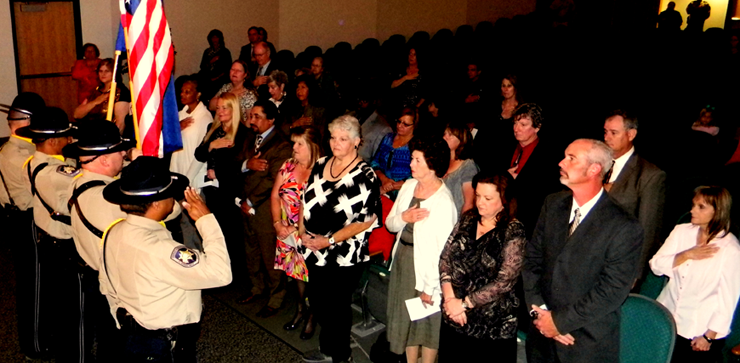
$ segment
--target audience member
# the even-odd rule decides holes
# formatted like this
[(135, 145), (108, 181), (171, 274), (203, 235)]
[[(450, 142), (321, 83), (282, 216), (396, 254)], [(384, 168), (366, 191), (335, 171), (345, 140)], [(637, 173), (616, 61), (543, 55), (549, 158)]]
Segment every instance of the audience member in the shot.
[(100, 59), (100, 52), (97, 46), (92, 43), (87, 43), (83, 45), (84, 53), (84, 58), (80, 60), (76, 60), (72, 68), (72, 79), (76, 81), (77, 85), (77, 104), (82, 104), (94, 91), (98, 86), (98, 74), (97, 70)]
[(614, 159), (611, 167), (604, 178), (604, 187), (610, 197), (626, 211), (630, 213), (638, 219), (644, 231), (644, 240), (638, 268), (638, 278), (641, 278), (649, 258), (656, 252), (662, 242), (663, 210), (665, 202), (666, 186), (666, 174), (653, 164), (649, 162), (636, 153), (633, 143), (638, 131), (638, 119), (621, 110), (616, 110), (606, 120), (604, 124), (604, 141), (612, 150)]
[(718, 136), (720, 129), (716, 122), (714, 115), (715, 111), (715, 107), (708, 105), (700, 111), (699, 119), (695, 121), (692, 125), (692, 129), (696, 131), (701, 131), (713, 136)]
[(392, 271), (388, 291), (388, 305), (387, 310), (388, 322), (387, 333), (391, 351), (396, 354), (406, 353), (409, 361), (415, 361), (421, 345), (422, 362), (435, 362), (438, 350), (441, 314), (436, 313), (419, 320), (410, 320), (405, 301), (419, 297), (423, 306), (434, 306), (439, 304), (441, 295), (439, 280), (439, 256), (458, 216), (451, 193), (440, 178), (447, 168), (449, 161), (449, 149), (445, 148), (442, 140), (416, 140), (411, 142), (412, 157), (411, 164), (412, 178), (405, 182), (399, 193), (397, 201), (386, 218), (386, 226), (389, 231), (397, 233), (391, 264)]
[(473, 180), (476, 196), (476, 208), (463, 213), (448, 240), (441, 255), (439, 268), (442, 284), (444, 316), (440, 337), (440, 362), (474, 361), (495, 351), (499, 361), (514, 363), (516, 358), (517, 307), (522, 303), (514, 292), (514, 286), (522, 270), (526, 240), (523, 226), (516, 218), (516, 205), (511, 192), (511, 178), (505, 174), (490, 174), (483, 172), (476, 175)]
[[(518, 88), (518, 77), (513, 74), (507, 74), (501, 80), (500, 90), (501, 100), (501, 109), (500, 114), (492, 118), (486, 114), (479, 117), (469, 118), (468, 122), (472, 122), (478, 130), (479, 135), (472, 134), (478, 141), (475, 146), (476, 150), (475, 155), (476, 162), (482, 170), (495, 171), (500, 170), (497, 164), (504, 161), (498, 159), (497, 155), (505, 155), (516, 145), (517, 141), (514, 136), (510, 131), (514, 120), (514, 113), (521, 103), (521, 95)], [(486, 112), (484, 109), (480, 112)], [(487, 119), (489, 121), (481, 121)]]
[[(101, 60), (98, 64), (97, 72), (98, 78), (98, 87), (90, 93), (88, 97), (74, 110), (74, 118), (79, 120), (90, 121), (103, 121), (107, 119), (110, 92), (115, 75), (113, 73), (115, 65), (113, 59), (108, 58)], [(120, 82), (116, 82), (112, 119), (118, 127), (122, 134), (125, 126), (125, 118), (129, 113), (131, 98), (131, 92)]]
[(452, 194), (455, 205), (460, 215), (474, 207), (475, 201), (475, 193), (472, 184), (473, 177), (478, 173), (478, 168), (472, 158), (473, 146), (473, 139), (467, 127), (459, 123), (450, 123), (445, 130), (443, 138), (445, 140), (450, 151), (450, 160), (448, 169), (442, 179), (450, 190)]
[[(290, 101), (287, 102), (285, 89), (288, 82), (288, 77), (286, 73), (279, 70), (275, 70), (269, 75), (268, 87), (271, 98), (269, 100), (274, 103), (277, 108), (279, 113), (283, 114), (282, 112), (288, 113), (290, 108)], [(286, 119), (282, 116), (280, 119), (281, 122)]]
[(687, 21), (687, 26), (684, 31), (694, 33), (704, 33), (704, 22), (710, 17), (711, 7), (707, 1), (701, 0), (693, 0), (687, 5), (686, 12), (688, 14)]
[[(109, 225), (115, 221), (126, 216), (117, 205), (107, 202), (103, 197), (103, 187), (114, 181), (123, 168), (126, 151), (136, 146), (133, 141), (122, 139), (116, 126), (108, 122), (88, 122), (78, 124), (77, 141), (64, 148), (64, 156), (79, 160), (82, 171), (72, 182), (68, 191), (71, 220), (71, 232), (77, 252), (85, 266), (80, 269), (81, 285), (82, 322), (81, 353), (84, 361), (115, 362), (120, 358), (117, 345), (118, 331), (107, 301), (100, 289), (99, 274), (102, 259), (100, 247), (100, 241)], [(93, 346), (96, 342), (95, 359), (93, 359)]]
[(199, 74), (202, 93), (202, 100), (205, 102), (209, 101), (223, 85), (229, 81), (230, 76), (229, 68), (232, 63), (232, 57), (230, 51), (225, 46), (223, 33), (219, 29), (214, 29), (209, 32), (207, 39), (210, 47), (204, 50), (200, 66), (200, 72)]
[(513, 124), (514, 136), (518, 143), (511, 157), (502, 160), (506, 163), (506, 169), (515, 180), (515, 195), (518, 205), (518, 218), (524, 225), (528, 237), (532, 235), (541, 207), (546, 196), (558, 189), (556, 182), (556, 152), (551, 144), (544, 142), (539, 138), (538, 134), (543, 124), (544, 119), (541, 108), (537, 104), (527, 103), (519, 106), (513, 113), (514, 125)]
[[(196, 148), (194, 156), (197, 161), (207, 163), (207, 172), (202, 191), (209, 209), (213, 212), (223, 229), (230, 255), (235, 258), (243, 255), (243, 239), (239, 209), (234, 203), (233, 197), (241, 186), (239, 173), (233, 166), (247, 139), (247, 127), (240, 122), (242, 118), (238, 98), (231, 93), (222, 93), (217, 100), (218, 104), (214, 121), (208, 128), (207, 132), (200, 145)], [(232, 268), (237, 269), (242, 264), (233, 264)]]
[(285, 273), (274, 268), (276, 257), (275, 242), (277, 238), (272, 219), (270, 198), (275, 180), (282, 165), (291, 155), (291, 147), (284, 134), (274, 125), (278, 110), (273, 103), (267, 100), (261, 100), (256, 103), (250, 114), (250, 123), (253, 133), (245, 144), (238, 160), (245, 160), (241, 166), (244, 182), (241, 190), (236, 194), (244, 222), (245, 244), (248, 274), (252, 284), (251, 291), (237, 300), (241, 305), (253, 301), (255, 297), (265, 295), (269, 298), (268, 302), (256, 315), (262, 317), (272, 316), (281, 308), (285, 292)]
[(254, 46), (258, 43), (263, 41), (266, 39), (262, 39), (257, 26), (251, 26), (248, 30), (248, 35), (249, 43), (241, 47), (240, 52), (238, 59), (243, 61), (250, 65), (255, 64), (254, 51)]
[(320, 325), (319, 349), (304, 353), (304, 361), (311, 362), (332, 360), (336, 362), (351, 361), (350, 334), (352, 323), (352, 296), (365, 269), (365, 262), (369, 261), (367, 238), (372, 230), (380, 225), (378, 218), (382, 216), (380, 197), (380, 183), (370, 166), (360, 159), (357, 152), (361, 139), (361, 130), (358, 120), (350, 116), (342, 116), (329, 124), (330, 142), (333, 156), (320, 158), (313, 167), (304, 195), (303, 216), (299, 228), (302, 243), (298, 248), (305, 258), (311, 275), (311, 288), (309, 300)]
[(23, 92), (16, 96), (8, 110), (7, 118), (10, 137), (0, 148), (0, 176), (3, 184), (0, 190), (0, 201), (3, 213), (1, 219), (6, 238), (13, 240), (10, 244), (15, 272), (15, 282), (16, 312), (19, 344), (21, 353), (30, 359), (43, 358), (48, 355), (52, 341), (49, 331), (44, 329), (48, 324), (45, 320), (51, 317), (41, 317), (38, 313), (41, 289), (38, 283), (40, 279), (39, 253), (31, 227), (33, 219), (33, 205), (34, 199), (24, 166), (25, 161), (35, 153), (36, 148), (31, 139), (18, 135), (18, 130), (29, 125), (33, 117), (43, 112), (46, 103), (37, 93)]
[(395, 74), (394, 80), (391, 84), (391, 88), (394, 89), (394, 98), (398, 106), (418, 108), (424, 103), (424, 89), (420, 70), (419, 53), (418, 49), (414, 47), (410, 47), (408, 51), (408, 56), (404, 70)]
[(668, 3), (666, 10), (660, 13), (658, 17), (658, 29), (662, 31), (680, 31), (683, 23), (683, 19), (680, 13), (675, 10), (676, 3), (672, 1)]
[(293, 144), (293, 157), (284, 162), (275, 178), (271, 196), (271, 211), (273, 223), (277, 237), (277, 244), (274, 268), (285, 271), (286, 275), (295, 280), (297, 289), (297, 310), (292, 320), (283, 325), (283, 329), (290, 331), (297, 329), (301, 323), (305, 322), (300, 338), (304, 340), (310, 339), (314, 335), (315, 322), (313, 314), (307, 303), (307, 291), (309, 275), (304, 258), (297, 250), (299, 216), (301, 207), (301, 202), (308, 178), (317, 159), (323, 156), (320, 132), (311, 126), (294, 128), (291, 133), (291, 140)]
[(675, 320), (677, 329), (676, 342), (671, 362), (723, 362), (722, 352), (731, 324), (740, 293), (740, 245), (737, 238), (729, 231), (730, 223), (731, 196), (725, 188), (714, 186), (703, 186), (695, 189), (691, 211), (691, 222), (677, 225), (660, 249), (650, 261), (650, 266), (655, 274), (668, 276), (669, 280), (657, 300), (668, 308)]
[(318, 92), (317, 91), (318, 99), (318, 104), (319, 104), (327, 108), (335, 107), (337, 102), (337, 94), (336, 85), (333, 77), (328, 73), (324, 67), (324, 58), (320, 56), (314, 58), (311, 64), (311, 73), (315, 80)]
[[(119, 344), (123, 349), (120, 359), (127, 362), (156, 361), (189, 362), (196, 361), (196, 343), (200, 335), (200, 323), (202, 311), (201, 289), (220, 287), (231, 282), (230, 260), (219, 224), (195, 190), (188, 187), (188, 180), (184, 176), (169, 172), (166, 164), (154, 157), (142, 156), (135, 160), (124, 170), (120, 179), (112, 182), (104, 188), (103, 195), (108, 202), (120, 205), (121, 210), (127, 213), (127, 218), (109, 227), (102, 241), (102, 268), (105, 275), (100, 277), (101, 291), (105, 291), (110, 307), (110, 311), (120, 326)], [(160, 222), (172, 213), (176, 198), (180, 199), (186, 186), (184, 207), (195, 221), (203, 238), (204, 252), (191, 249), (175, 241), (168, 230)]]
[(201, 162), (195, 159), (195, 150), (203, 140), (207, 132), (209, 127), (213, 122), (213, 117), (203, 103), (199, 101), (201, 94), (197, 78), (191, 78), (184, 82), (180, 95), (181, 101), (185, 107), (179, 112), (180, 125), (183, 147), (182, 149), (174, 152), (171, 157), (170, 170), (173, 172), (185, 175), (190, 182), (190, 186), (199, 192), (206, 182), (207, 166), (205, 162)]
[(485, 94), (486, 87), (481, 79), (482, 70), (480, 62), (472, 60), (467, 63), (467, 73), (466, 71), (467, 79), (463, 86), (463, 99), (465, 103), (479, 103)]
[(619, 362), (620, 350), (620, 307), (628, 295), (636, 276), (643, 238), (642, 229), (637, 221), (609, 198), (602, 188), (602, 181), (611, 164), (612, 152), (608, 146), (597, 140), (579, 139), (570, 144), (565, 151), (565, 157), (560, 163), (560, 181), (571, 190), (551, 195), (545, 201), (534, 233), (526, 248), (523, 275), (527, 306), (531, 306), (533, 319), (526, 342), (527, 359), (528, 363), (549, 362)]
[(241, 121), (245, 126), (249, 126), (248, 118), (249, 112), (258, 98), (256, 91), (251, 86), (247, 63), (241, 60), (235, 60), (232, 64), (229, 74), (229, 83), (224, 84), (211, 100), (209, 110), (216, 111), (218, 100), (220, 95), (227, 92), (233, 94), (238, 97), (242, 117)]
[(272, 62), (271, 55), (271, 49), (267, 43), (263, 42), (259, 42), (253, 46), (253, 55), (256, 61), (249, 72), (254, 75), (253, 86), (257, 89), (259, 97), (262, 99), (269, 99), (269, 91), (267, 85), (269, 79), (268, 77), (273, 71), (278, 69), (277, 65)]
[(408, 145), (414, 136), (414, 130), (418, 122), (418, 112), (412, 108), (404, 108), (396, 122), (396, 132), (387, 134), (382, 140), (370, 165), (375, 172), (381, 184), (380, 192), (387, 195), (390, 199), (395, 201), (398, 192), (404, 184), (405, 180), (411, 177), (410, 163), (411, 161), (411, 152)]
[(56, 360), (65, 361), (80, 360), (84, 348), (82, 342), (83, 327), (81, 317), (82, 305), (78, 298), (82, 293), (78, 271), (80, 258), (72, 239), (68, 202), (70, 196), (67, 191), (80, 171), (75, 168), (75, 161), (61, 157), (63, 148), (71, 142), (74, 131), (67, 114), (59, 108), (47, 107), (34, 114), (30, 125), (17, 129), (16, 135), (31, 139), (36, 146), (36, 151), (23, 167), (24, 176), (29, 182), (34, 199), (33, 204), (33, 214), (34, 220), (33, 235), (41, 260), (38, 266), (41, 270), (36, 288), (41, 290), (36, 313), (51, 317), (39, 330), (50, 329), (53, 339), (52, 344)]
[(289, 134), (291, 128), (302, 126), (313, 126), (322, 133), (322, 138), (327, 135), (325, 116), (325, 108), (318, 106), (315, 100), (315, 92), (317, 92), (317, 87), (314, 80), (311, 76), (305, 75), (297, 78), (295, 82), (296, 84), (296, 89), (295, 93), (297, 101), (292, 112), (289, 119), (286, 119), (281, 128), (285, 134)]
[(363, 139), (358, 152), (361, 158), (367, 163), (371, 163), (373, 157), (378, 149), (380, 143), (387, 134), (392, 133), (392, 130), (385, 118), (378, 110), (377, 99), (375, 93), (371, 90), (360, 90), (358, 97), (358, 101), (356, 110), (349, 114), (357, 119), (362, 126), (362, 133)]

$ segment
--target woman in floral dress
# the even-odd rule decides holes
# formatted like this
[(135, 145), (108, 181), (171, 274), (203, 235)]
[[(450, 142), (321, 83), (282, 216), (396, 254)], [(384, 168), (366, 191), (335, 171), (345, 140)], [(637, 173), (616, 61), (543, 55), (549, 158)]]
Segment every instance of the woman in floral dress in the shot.
[(313, 335), (315, 325), (306, 303), (306, 290), (308, 279), (308, 272), (305, 261), (302, 255), (296, 251), (295, 244), (299, 239), (297, 229), (302, 195), (308, 178), (315, 162), (322, 154), (320, 143), (321, 138), (320, 133), (316, 128), (308, 126), (291, 129), (291, 139), (294, 143), (293, 148), (293, 157), (284, 162), (276, 177), (271, 197), (271, 209), (274, 227), (278, 236), (274, 268), (284, 270), (289, 277), (295, 279), (298, 292), (298, 304), (296, 313), (293, 319), (284, 325), (285, 330), (296, 330), (304, 320), (305, 325), (300, 337), (304, 339), (310, 339)]

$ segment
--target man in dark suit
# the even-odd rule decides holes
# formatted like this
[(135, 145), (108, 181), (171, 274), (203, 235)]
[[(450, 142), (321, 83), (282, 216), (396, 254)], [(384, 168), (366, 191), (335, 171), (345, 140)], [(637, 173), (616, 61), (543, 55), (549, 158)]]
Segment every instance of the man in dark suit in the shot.
[(267, 317), (275, 314), (282, 304), (285, 293), (285, 275), (283, 271), (274, 269), (276, 236), (273, 224), (270, 206), (270, 199), (275, 177), (285, 160), (291, 156), (292, 148), (285, 136), (274, 124), (278, 109), (271, 101), (261, 100), (255, 103), (250, 113), (250, 121), (254, 136), (247, 139), (240, 159), (245, 161), (240, 165), (245, 177), (243, 190), (238, 199), (244, 219), (245, 241), (247, 260), (247, 268), (252, 285), (250, 293), (238, 299), (238, 303), (245, 304), (251, 302), (256, 296), (269, 295), (269, 302), (258, 312), (258, 316)]
[(569, 145), (560, 164), (560, 181), (572, 190), (549, 195), (544, 203), (533, 237), (527, 245), (523, 274), (526, 302), (532, 309), (533, 320), (526, 343), (527, 359), (528, 363), (549, 362), (619, 362), (620, 307), (626, 298), (636, 274), (642, 243), (642, 229), (637, 221), (609, 198), (602, 188), (602, 180), (611, 163), (612, 157), (611, 149), (598, 140), (579, 139)]
[(657, 251), (662, 243), (661, 231), (666, 188), (665, 184), (666, 174), (653, 164), (639, 156), (635, 151), (633, 142), (637, 134), (638, 123), (636, 118), (620, 110), (613, 112), (611, 116), (606, 119), (604, 126), (604, 141), (614, 152), (614, 161), (612, 169), (604, 180), (604, 188), (619, 205), (638, 219), (644, 231), (644, 239), (641, 256), (638, 267), (638, 279), (642, 276), (648, 261)]
[(271, 50), (267, 43), (263, 42), (259, 42), (253, 46), (253, 55), (255, 59), (255, 63), (251, 66), (253, 67), (250, 73), (253, 75), (253, 85), (257, 90), (260, 99), (269, 99), (270, 97), (268, 85), (270, 73), (278, 68), (271, 58)]
[(262, 37), (259, 32), (259, 27), (253, 26), (248, 29), (248, 35), (249, 43), (241, 47), (240, 53), (238, 59), (242, 60), (251, 66), (255, 63), (255, 58), (254, 60), (253, 53), (255, 44), (263, 41)]

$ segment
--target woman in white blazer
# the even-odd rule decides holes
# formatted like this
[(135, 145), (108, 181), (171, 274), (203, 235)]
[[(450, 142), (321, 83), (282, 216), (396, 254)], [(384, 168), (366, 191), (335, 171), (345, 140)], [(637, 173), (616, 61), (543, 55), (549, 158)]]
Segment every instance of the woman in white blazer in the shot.
[(441, 317), (440, 311), (416, 321), (410, 320), (405, 301), (414, 298), (420, 298), (422, 303), (428, 308), (440, 305), (441, 295), (439, 268), (439, 256), (457, 220), (458, 214), (451, 193), (440, 178), (447, 171), (449, 163), (449, 149), (442, 139), (432, 141), (415, 139), (410, 144), (412, 178), (406, 181), (400, 190), (395, 203), (385, 221), (388, 231), (397, 233), (396, 242), (393, 250), (388, 302), (388, 328), (387, 333), (391, 351), (397, 354), (406, 353), (408, 362), (416, 362), (420, 347), (422, 351), (422, 362), (434, 362), (437, 355)]

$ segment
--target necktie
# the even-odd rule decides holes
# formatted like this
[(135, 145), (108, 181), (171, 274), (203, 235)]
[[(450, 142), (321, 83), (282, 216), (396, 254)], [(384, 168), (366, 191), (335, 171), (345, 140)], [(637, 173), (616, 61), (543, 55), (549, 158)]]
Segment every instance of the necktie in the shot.
[(570, 225), (569, 232), (569, 236), (572, 235), (577, 228), (579, 224), (580, 220), (580, 213), (579, 208), (576, 208), (575, 211), (575, 215), (573, 220)]
[(261, 65), (259, 68), (258, 66), (257, 75), (258, 76), (262, 76), (262, 72), (263, 68)]
[(603, 180), (603, 183), (601, 184), (608, 184), (610, 181), (613, 171), (614, 165), (615, 165), (615, 161), (613, 159), (611, 167), (606, 174)]
[(261, 144), (263, 140), (263, 136), (262, 135), (258, 135), (256, 140), (255, 147), (255, 152), (257, 152), (258, 151)]

